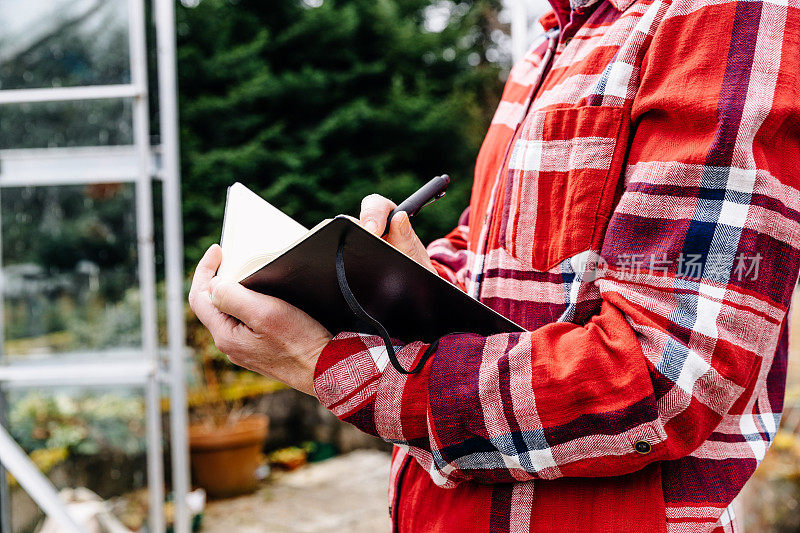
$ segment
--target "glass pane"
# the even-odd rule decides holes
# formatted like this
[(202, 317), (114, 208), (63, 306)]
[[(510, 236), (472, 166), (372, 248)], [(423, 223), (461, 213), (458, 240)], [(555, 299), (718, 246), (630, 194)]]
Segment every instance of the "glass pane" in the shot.
[(141, 345), (134, 193), (134, 184), (94, 184), (90, 185), (39, 187), (16, 187), (3, 189), (0, 201), (4, 286), (5, 353), (10, 357), (43, 355), (48, 353), (137, 347)]
[(123, 0), (3, 0), (0, 4), (0, 89), (40, 88), (129, 83), (130, 79), (127, 20), (128, 16), (128, 2)]
[(0, 106), (0, 149), (87, 146), (118, 145), (132, 145), (132, 106), (130, 100), (94, 100), (88, 101), (36, 103), (17, 104)]
[[(13, 389), (8, 394), (8, 427), (12, 436), (58, 489), (80, 489), (81, 493), (75, 493), (79, 498), (96, 497), (110, 501), (113, 514), (133, 531), (140, 530), (147, 511), (146, 484), (146, 426), (144, 402), (140, 391), (132, 389), (96, 389), (88, 391), (75, 388), (59, 388), (46, 391), (30, 389)], [(41, 510), (12, 478), (10, 485), (13, 533), (31, 531), (43, 518)]]

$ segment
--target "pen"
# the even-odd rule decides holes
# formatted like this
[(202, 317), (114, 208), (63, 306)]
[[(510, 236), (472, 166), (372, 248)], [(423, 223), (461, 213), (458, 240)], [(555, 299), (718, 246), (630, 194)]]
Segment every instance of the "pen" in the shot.
[(397, 213), (404, 210), (410, 217), (415, 215), (425, 206), (439, 199), (445, 195), (446, 189), (450, 182), (450, 177), (446, 174), (433, 178), (401, 203), (388, 215), (384, 232), (382, 236), (385, 236), (388, 232), (391, 219)]

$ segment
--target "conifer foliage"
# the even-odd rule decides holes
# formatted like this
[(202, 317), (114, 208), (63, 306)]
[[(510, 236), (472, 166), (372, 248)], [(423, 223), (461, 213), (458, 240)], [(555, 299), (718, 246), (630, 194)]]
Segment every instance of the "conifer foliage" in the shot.
[[(486, 60), (486, 51), (493, 45), (489, 36), (500, 0), (439, 1), (419, 0), (202, 0), (196, 7), (178, 6), (178, 49), (186, 264), (193, 265), (206, 247), (219, 238), (226, 186), (241, 181), (308, 227), (339, 212), (357, 216), (361, 198), (374, 191), (399, 201), (434, 175), (447, 172), (454, 178), (448, 197), (414, 221), (425, 240), (435, 238), (452, 228), (468, 200), (475, 157), (501, 88), (499, 65)], [(431, 29), (433, 13), (447, 23)]]

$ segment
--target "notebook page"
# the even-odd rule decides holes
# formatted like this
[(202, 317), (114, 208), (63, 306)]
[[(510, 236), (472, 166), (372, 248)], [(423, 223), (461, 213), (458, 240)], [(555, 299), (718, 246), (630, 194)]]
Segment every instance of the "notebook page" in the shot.
[(242, 184), (237, 182), (229, 188), (226, 203), (221, 243), (223, 257), (218, 276), (235, 279), (241, 267), (257, 256), (277, 252), (287, 247), (307, 233), (307, 229), (257, 195)]

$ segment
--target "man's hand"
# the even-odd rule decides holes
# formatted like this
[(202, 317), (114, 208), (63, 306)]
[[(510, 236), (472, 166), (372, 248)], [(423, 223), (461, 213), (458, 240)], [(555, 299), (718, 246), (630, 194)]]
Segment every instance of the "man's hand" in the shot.
[(221, 248), (214, 244), (205, 254), (199, 263), (195, 272), (189, 296), (190, 306), (201, 321), (210, 331), (219, 350), (227, 355), (231, 362), (261, 374), (273, 377), (300, 391), (314, 396), (313, 375), (318, 356), (332, 337), (322, 325), (302, 311), (282, 300), (254, 292), (231, 280), (220, 279), (214, 276), (222, 259)]
[[(401, 211), (392, 218), (388, 234), (385, 236), (385, 240), (397, 248), (406, 255), (425, 267), (435, 273), (435, 271), (425, 247), (417, 236), (412, 227), (407, 213)], [(363, 199), (361, 205), (360, 222), (363, 228), (380, 237), (384, 231), (387, 217), (392, 210), (397, 207), (395, 203), (377, 194), (371, 194)]]

